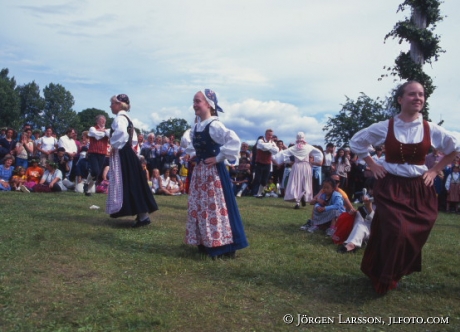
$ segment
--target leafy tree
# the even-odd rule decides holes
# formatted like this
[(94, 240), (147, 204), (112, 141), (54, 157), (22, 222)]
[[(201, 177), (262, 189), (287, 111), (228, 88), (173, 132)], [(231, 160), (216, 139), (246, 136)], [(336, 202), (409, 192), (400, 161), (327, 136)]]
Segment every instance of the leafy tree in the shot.
[(170, 119), (163, 121), (156, 127), (156, 132), (155, 130), (156, 135), (164, 135), (168, 136), (173, 135), (177, 138), (180, 138), (186, 130), (190, 128), (190, 127), (185, 119), (181, 119), (175, 118), (174, 119), (170, 118)]
[[(440, 37), (433, 33), (437, 23), (443, 20), (439, 8), (441, 1), (435, 0), (406, 0), (400, 4), (397, 11), (404, 11), (407, 7), (411, 7), (411, 17), (396, 23), (392, 31), (385, 36), (385, 41), (390, 37), (399, 39), (399, 43), (406, 41), (410, 43), (410, 50), (402, 53), (396, 58), (394, 67), (383, 68), (388, 70), (391, 76), (397, 76), (402, 80), (414, 80), (418, 81), (425, 87), (426, 99), (433, 93), (435, 89), (431, 77), (423, 71), (423, 65), (426, 63), (432, 64), (433, 61), (437, 61), (441, 53), (446, 52), (439, 46)], [(424, 119), (429, 119), (428, 109), (428, 104), (426, 104), (423, 114)], [(383, 74), (379, 80), (389, 75)]]
[(103, 115), (107, 118), (106, 127), (108, 128), (110, 127), (114, 119), (110, 117), (108, 113), (102, 110), (94, 108), (89, 108), (82, 111), (77, 114), (79, 118), (79, 125), (78, 132), (81, 133), (82, 131), (89, 130), (90, 127), (95, 125), (95, 119), (97, 115)]
[(65, 134), (66, 129), (70, 127), (77, 128), (79, 127), (79, 118), (76, 112), (72, 108), (74, 104), (74, 99), (71, 93), (66, 90), (62, 85), (50, 83), (43, 91), (44, 92), (45, 104), (41, 125), (44, 126), (52, 126), (59, 136)]
[(18, 93), (20, 101), (20, 110), (21, 116), (24, 120), (24, 123), (27, 123), (31, 125), (35, 128), (39, 127), (41, 123), (41, 115), (43, 111), (45, 105), (45, 101), (40, 95), (40, 89), (38, 85), (33, 81), (33, 82), (19, 86), (15, 89)]
[(382, 101), (378, 97), (375, 101), (365, 94), (362, 91), (356, 102), (346, 96), (346, 101), (338, 115), (333, 118), (329, 118), (326, 124), (323, 128), (323, 131), (328, 131), (325, 136), (325, 143), (334, 143), (338, 146), (348, 145), (349, 142), (353, 135), (363, 128), (365, 128), (376, 122), (384, 120), (390, 117), (394, 114), (395, 110), (390, 107), (391, 102), (389, 97)]
[(20, 118), (20, 103), (18, 94), (15, 90), (16, 86), (16, 82), (14, 77), (10, 78), (8, 77), (9, 71), (6, 67), (0, 71), (0, 125), (3, 126), (11, 127), (15, 129), (22, 127), (22, 122)]

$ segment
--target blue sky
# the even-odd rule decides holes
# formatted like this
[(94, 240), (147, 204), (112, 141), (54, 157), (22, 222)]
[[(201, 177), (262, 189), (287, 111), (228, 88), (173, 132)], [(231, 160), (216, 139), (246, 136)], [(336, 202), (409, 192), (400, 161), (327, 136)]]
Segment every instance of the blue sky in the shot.
[[(338, 1), (334, 0), (249, 0), (201, 0), (187, 1), (181, 0), (83, 1), (19, 0), (3, 1), (0, 25), (0, 67), (9, 69), (19, 85), (35, 81), (42, 89), (50, 83), (60, 83), (75, 97), (75, 111), (93, 107), (109, 111), (109, 97), (119, 93), (128, 93), (132, 103), (131, 115), (136, 126), (147, 130), (170, 118), (183, 118), (192, 124), (193, 114), (191, 104), (194, 93), (203, 88), (210, 88), (216, 91), (225, 113), (219, 117), (244, 140), (252, 141), (269, 127), (286, 142), (293, 141), (298, 131), (304, 131), (310, 143), (324, 145), (323, 129), (328, 117), (337, 115), (347, 97), (356, 100), (362, 91), (372, 98), (384, 97), (399, 83), (390, 78), (378, 81), (385, 65), (392, 65), (399, 52), (408, 50), (408, 44), (390, 40), (384, 43), (384, 37), (408, 12), (396, 13), (400, 0), (371, 1), (367, 0)], [(441, 45), (447, 52), (431, 66), (426, 64), (424, 70), (432, 77), (437, 88), (430, 100), (430, 116), (433, 121), (445, 120), (444, 128), (460, 133), (459, 90), (460, 82), (458, 32), (460, 28), (460, 2), (447, 0), (441, 6), (442, 14), (449, 16), (434, 30), (441, 38)]]

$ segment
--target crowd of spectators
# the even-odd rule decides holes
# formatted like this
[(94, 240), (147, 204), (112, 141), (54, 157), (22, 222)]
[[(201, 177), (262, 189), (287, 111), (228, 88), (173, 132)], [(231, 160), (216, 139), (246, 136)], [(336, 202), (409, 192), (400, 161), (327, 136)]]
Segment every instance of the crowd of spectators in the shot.
[[(74, 190), (83, 193), (83, 185), (90, 171), (87, 155), (89, 144), (88, 131), (82, 132), (79, 140), (75, 129), (69, 128), (63, 136), (57, 138), (51, 126), (42, 131), (25, 124), (19, 134), (13, 128), (2, 128), (0, 135), (0, 191), (14, 190), (26, 192), (35, 191), (33, 186), (47, 184), (54, 191)], [(296, 157), (275, 158), (276, 154), (294, 147), (295, 138), (288, 145), (282, 140), (275, 135), (273, 130), (268, 129), (264, 136), (259, 136), (253, 146), (243, 141), (241, 145), (240, 158), (235, 164), (228, 164), (229, 173), (234, 187), (234, 196), (275, 197), (284, 198), (290, 173)], [(187, 142), (182, 143), (173, 136), (157, 136), (150, 132), (145, 139), (143, 134), (138, 135), (138, 142), (134, 148), (140, 158), (153, 194), (179, 195), (187, 192), (187, 176), (193, 164), (185, 152)], [(350, 201), (356, 204), (361, 203), (364, 189), (372, 199), (374, 177), (364, 161), (359, 159), (347, 146), (337, 147), (331, 142), (323, 147), (315, 145), (313, 150), (322, 152), (322, 161), (317, 162), (311, 154), (309, 161), (311, 168), (311, 190), (314, 197), (321, 190), (324, 180), (334, 175), (338, 176), (339, 186)], [(435, 180), (435, 185), (438, 196), (440, 210), (451, 212), (459, 212), (460, 195), (459, 158), (455, 162), (444, 169)], [(108, 184), (108, 158), (110, 151), (109, 145), (102, 169), (99, 173), (93, 192), (106, 193)], [(426, 165), (430, 168), (444, 156), (434, 149), (426, 157)], [(375, 146), (371, 157), (378, 163), (385, 159), (385, 146)], [(60, 180), (56, 182), (46, 180), (51, 178), (50, 173)], [(304, 207), (309, 200), (302, 198), (301, 202)], [(299, 208), (299, 199), (296, 198), (295, 208)]]
[[(91, 178), (91, 159), (87, 159), (92, 135), (91, 130), (82, 132), (79, 140), (77, 131), (73, 128), (68, 128), (64, 136), (57, 137), (52, 127), (46, 127), (44, 131), (34, 129), (26, 123), (19, 134), (13, 128), (2, 128), (0, 134), (0, 191), (45, 192), (55, 192), (73, 190), (82, 194), (87, 186), (87, 179)], [(185, 155), (185, 148), (180, 146), (179, 140), (172, 136), (156, 136), (151, 132), (145, 141), (142, 134), (138, 135), (138, 141), (134, 148), (140, 159), (150, 187), (155, 194), (178, 195), (184, 193), (185, 181), (188, 171), (188, 160)], [(96, 171), (94, 182), (95, 186), (89, 189), (91, 193), (107, 193), (108, 187), (108, 176), (110, 149), (108, 144), (106, 151), (102, 155), (102, 167)]]

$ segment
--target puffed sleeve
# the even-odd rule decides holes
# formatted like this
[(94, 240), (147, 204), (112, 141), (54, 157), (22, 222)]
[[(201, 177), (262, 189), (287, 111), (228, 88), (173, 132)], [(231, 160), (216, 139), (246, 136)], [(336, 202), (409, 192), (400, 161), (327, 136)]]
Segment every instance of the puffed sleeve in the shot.
[(274, 155), (272, 155), (272, 160), (273, 160), (278, 164), (282, 164), (288, 162), (289, 162), (290, 158), (289, 157), (293, 155), (291, 149), (285, 149), (287, 150), (282, 150), (277, 153)]
[(225, 125), (219, 121), (213, 121), (210, 126), (209, 132), (211, 137), (216, 143), (221, 144), (220, 153), (216, 157), (217, 162), (220, 162), (226, 159), (232, 162), (238, 160), (241, 143), (239, 138), (235, 132), (225, 127)]
[(118, 115), (114, 120), (112, 124), (113, 133), (110, 139), (110, 142), (112, 149), (120, 149), (124, 147), (124, 146), (127, 142), (129, 138), (129, 135), (127, 131), (128, 124), (128, 120), (123, 116)]
[(454, 151), (460, 152), (460, 142), (453, 133), (451, 133), (442, 127), (437, 125), (433, 123), (430, 123), (431, 143), (433, 147), (447, 155)]
[(373, 146), (382, 145), (385, 141), (388, 129), (388, 120), (386, 120), (373, 124), (367, 128), (361, 130), (354, 135), (350, 141), (350, 150), (357, 154), (360, 159), (362, 159), (370, 155), (368, 151), (372, 151)]
[(320, 150), (313, 146), (310, 146), (312, 150), (311, 150), (310, 154), (313, 158), (314, 159), (313, 162), (317, 164), (322, 164), (323, 160), (323, 154)]

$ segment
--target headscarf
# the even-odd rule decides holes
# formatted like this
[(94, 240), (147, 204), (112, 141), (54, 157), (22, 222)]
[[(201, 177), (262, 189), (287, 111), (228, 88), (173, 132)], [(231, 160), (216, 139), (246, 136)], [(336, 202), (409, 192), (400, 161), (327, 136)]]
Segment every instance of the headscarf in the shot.
[(127, 103), (125, 104), (130, 105), (130, 101), (128, 96), (125, 94), (120, 94), (116, 96), (117, 100), (120, 102)]
[(201, 90), (201, 91), (205, 97), (206, 100), (211, 107), (217, 111), (222, 112), (223, 114), (223, 110), (219, 105), (218, 107), (218, 102), (216, 94), (213, 90), (209, 89), (203, 89), (205, 90)]
[(296, 145), (298, 149), (302, 149), (303, 146), (307, 144), (307, 143), (305, 139), (305, 134), (302, 132), (298, 132), (296, 138)]

